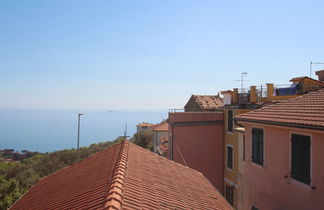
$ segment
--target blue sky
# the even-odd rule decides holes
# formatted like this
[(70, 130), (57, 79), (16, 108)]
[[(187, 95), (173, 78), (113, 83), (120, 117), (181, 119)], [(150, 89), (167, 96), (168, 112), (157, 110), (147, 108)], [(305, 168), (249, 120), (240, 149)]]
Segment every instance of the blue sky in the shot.
[[(46, 108), (83, 109), (163, 109), (183, 107), (191, 94), (215, 94), (219, 91), (241, 86), (238, 80), (242, 71), (248, 72), (246, 86), (264, 84), (268, 82), (286, 85), (291, 77), (309, 75), (309, 61), (324, 62), (324, 1), (217, 1), (191, 0), (109, 1), (17, 1), (0, 0), (0, 108)], [(314, 70), (324, 68), (324, 66), (314, 66)]]

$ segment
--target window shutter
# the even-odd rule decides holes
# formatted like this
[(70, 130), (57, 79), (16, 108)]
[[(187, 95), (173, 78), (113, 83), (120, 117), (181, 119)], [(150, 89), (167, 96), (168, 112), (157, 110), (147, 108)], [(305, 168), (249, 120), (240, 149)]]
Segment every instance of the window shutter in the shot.
[(254, 129), (252, 129), (252, 160), (255, 162), (257, 158), (257, 137), (256, 130)]
[(233, 169), (233, 148), (228, 146), (227, 149), (227, 167), (231, 169)]
[(227, 115), (228, 119), (227, 120), (227, 131), (229, 132), (233, 132), (233, 110), (228, 110)]
[(297, 134), (292, 134), (291, 145), (292, 150), (291, 157), (291, 177), (306, 184), (310, 184), (310, 144), (311, 144), (310, 140), (310, 136), (301, 135)]
[(259, 146), (258, 150), (259, 154), (258, 154), (259, 156), (258, 161), (259, 159), (259, 163), (263, 165), (263, 150), (264, 146), (263, 137), (263, 130), (260, 129), (259, 131), (258, 140)]

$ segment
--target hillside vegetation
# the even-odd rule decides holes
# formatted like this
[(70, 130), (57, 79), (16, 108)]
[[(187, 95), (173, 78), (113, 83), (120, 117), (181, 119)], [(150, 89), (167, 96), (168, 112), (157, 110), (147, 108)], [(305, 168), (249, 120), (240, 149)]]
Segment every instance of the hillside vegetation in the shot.
[(93, 144), (88, 147), (81, 147), (79, 151), (75, 149), (68, 149), (45, 154), (38, 154), (32, 157), (25, 159), (23, 161), (9, 162), (11, 163), (0, 162), (0, 209), (6, 209), (9, 207), (24, 193), (41, 178), (50, 174), (67, 166), (69, 166), (91, 155), (115, 144), (124, 139), (122, 138), (117, 138), (116, 141)]

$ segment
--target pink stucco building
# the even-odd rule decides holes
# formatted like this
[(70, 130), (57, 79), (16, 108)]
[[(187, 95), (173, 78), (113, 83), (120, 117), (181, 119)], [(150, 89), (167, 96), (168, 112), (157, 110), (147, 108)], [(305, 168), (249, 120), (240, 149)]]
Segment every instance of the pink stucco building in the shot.
[(223, 194), (223, 184), (224, 176), (223, 172), (224, 156), (224, 137), (223, 112), (206, 112), (181, 112), (169, 113), (168, 123), (169, 121), (169, 149), (170, 159), (194, 169), (204, 174), (215, 187)]
[(244, 158), (243, 162), (244, 174), (243, 182), (245, 187), (242, 202), (243, 209), (264, 210), (287, 210), (310, 209), (315, 210), (323, 209), (324, 203), (324, 103), (324, 88), (317, 91), (273, 105), (243, 114), (235, 118), (236, 122), (245, 127)]

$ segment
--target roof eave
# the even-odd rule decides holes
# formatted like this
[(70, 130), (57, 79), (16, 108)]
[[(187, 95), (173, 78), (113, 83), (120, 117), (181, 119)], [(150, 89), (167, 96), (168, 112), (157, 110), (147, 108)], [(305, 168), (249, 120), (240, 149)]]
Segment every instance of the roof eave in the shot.
[(277, 122), (262, 120), (248, 119), (244, 118), (240, 118), (234, 117), (235, 121), (248, 122), (260, 123), (265, 124), (276, 125), (289, 127), (300, 128), (308, 129), (319, 130), (324, 130), (324, 127), (322, 126), (307, 125), (299, 124), (287, 123), (281, 122)]

